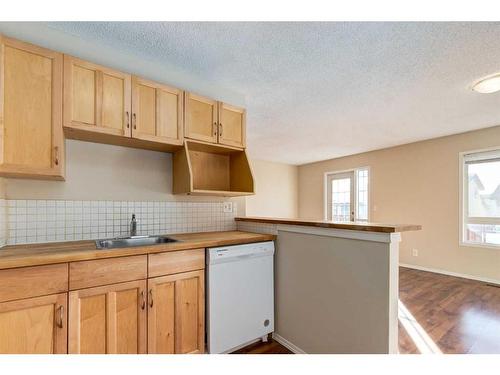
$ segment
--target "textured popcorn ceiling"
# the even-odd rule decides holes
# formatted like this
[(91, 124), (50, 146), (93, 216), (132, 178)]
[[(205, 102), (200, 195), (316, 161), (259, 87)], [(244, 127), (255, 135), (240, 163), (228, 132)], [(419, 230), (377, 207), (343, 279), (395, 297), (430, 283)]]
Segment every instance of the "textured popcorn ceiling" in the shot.
[(171, 23), (113, 23), (109, 22), (73, 23), (49, 23), (53, 28), (159, 62), (180, 67), (200, 80), (243, 94), (248, 112), (248, 147), (253, 158), (299, 164), (341, 156), (500, 124), (500, 94), (481, 95), (470, 90), (470, 85), (479, 78), (500, 71), (500, 23)]

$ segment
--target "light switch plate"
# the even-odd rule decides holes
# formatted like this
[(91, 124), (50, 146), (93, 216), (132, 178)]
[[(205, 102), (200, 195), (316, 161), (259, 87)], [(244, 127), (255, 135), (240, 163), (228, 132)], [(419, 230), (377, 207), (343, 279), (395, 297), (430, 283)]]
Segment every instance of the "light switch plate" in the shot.
[(231, 202), (224, 202), (223, 207), (223, 212), (226, 213), (232, 213), (233, 211), (233, 203)]

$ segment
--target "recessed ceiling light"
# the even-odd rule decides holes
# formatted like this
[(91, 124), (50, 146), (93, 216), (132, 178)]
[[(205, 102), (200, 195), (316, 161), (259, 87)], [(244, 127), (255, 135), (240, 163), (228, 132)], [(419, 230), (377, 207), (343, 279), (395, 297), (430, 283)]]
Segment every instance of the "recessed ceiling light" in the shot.
[(495, 74), (497, 75), (490, 76), (482, 79), (473, 85), (472, 88), (475, 91), (481, 93), (493, 93), (499, 91), (500, 91), (500, 74)]

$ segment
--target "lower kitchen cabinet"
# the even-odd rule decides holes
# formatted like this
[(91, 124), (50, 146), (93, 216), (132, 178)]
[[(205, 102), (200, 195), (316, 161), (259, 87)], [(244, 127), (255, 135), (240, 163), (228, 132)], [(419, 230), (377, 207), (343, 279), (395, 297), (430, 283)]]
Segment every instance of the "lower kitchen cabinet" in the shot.
[(7, 302), (0, 303), (0, 353), (5, 354), (62, 354), (67, 352), (67, 293), (61, 293), (47, 296), (23, 299)]
[(135, 281), (73, 291), (69, 292), (69, 341), (68, 350), (70, 354), (82, 353), (95, 354), (135, 354), (146, 353), (147, 335), (146, 326), (147, 322), (146, 313), (146, 280)]
[(67, 263), (0, 269), (0, 354), (49, 354), (53, 353), (88, 354), (205, 353), (205, 248), (198, 248), (151, 254), (76, 261)]
[(205, 324), (204, 319), (205, 312), (204, 271), (200, 270), (153, 278), (148, 280), (148, 353), (204, 353)]

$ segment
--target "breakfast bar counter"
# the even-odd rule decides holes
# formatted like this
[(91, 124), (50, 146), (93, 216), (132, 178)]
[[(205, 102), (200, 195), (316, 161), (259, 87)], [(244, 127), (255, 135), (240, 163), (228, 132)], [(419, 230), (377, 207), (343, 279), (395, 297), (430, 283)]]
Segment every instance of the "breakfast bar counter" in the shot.
[(320, 220), (312, 220), (254, 217), (237, 217), (238, 230), (276, 234), (275, 276), (276, 316), (275, 337), (281, 342), (286, 343), (298, 353), (398, 353), (398, 302), (399, 244), (402, 232), (420, 230), (421, 225), (405, 224), (387, 224), (360, 222), (332, 222)]

